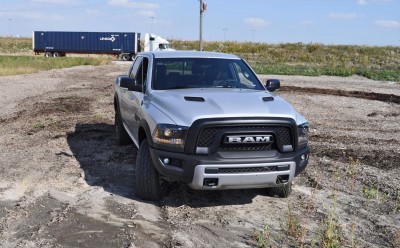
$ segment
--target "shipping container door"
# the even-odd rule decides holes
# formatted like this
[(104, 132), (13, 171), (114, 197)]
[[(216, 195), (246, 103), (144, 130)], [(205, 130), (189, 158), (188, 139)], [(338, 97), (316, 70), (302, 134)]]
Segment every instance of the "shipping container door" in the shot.
[(122, 48), (123, 46), (123, 52), (128, 53), (135, 53), (135, 45), (136, 41), (135, 38), (135, 34), (133, 33), (124, 33), (123, 36), (123, 43)]
[(35, 31), (34, 34), (34, 49), (32, 50), (39, 51), (44, 51), (46, 46), (45, 37), (46, 33), (43, 31)]

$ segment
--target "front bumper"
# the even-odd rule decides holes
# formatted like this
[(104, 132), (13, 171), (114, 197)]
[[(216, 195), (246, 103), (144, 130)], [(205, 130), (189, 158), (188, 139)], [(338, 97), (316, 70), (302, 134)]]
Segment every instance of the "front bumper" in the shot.
[[(280, 163), (248, 164), (211, 165), (200, 165), (196, 166), (193, 179), (189, 186), (194, 189), (212, 190), (217, 189), (233, 189), (254, 188), (275, 187), (277, 184), (290, 182), (293, 180), (295, 173), (295, 162), (282, 162)], [(277, 167), (283, 168), (278, 171), (269, 171), (265, 168), (275, 168)], [(229, 173), (220, 173), (217, 171), (232, 171)], [(248, 172), (251, 171), (260, 171), (263, 170), (262, 172)]]
[[(186, 182), (191, 187), (195, 189), (222, 189), (245, 188), (250, 188), (273, 187), (280, 183), (292, 182), (293, 178), (305, 169), (308, 163), (310, 148), (307, 147), (296, 152), (284, 153), (280, 153), (274, 150), (266, 152), (241, 152), (237, 153), (221, 152), (215, 154), (211, 156), (201, 155), (192, 155), (172, 152), (151, 148), (150, 151), (154, 165), (160, 174), (166, 177)], [(168, 164), (163, 163), (165, 158), (169, 160)]]

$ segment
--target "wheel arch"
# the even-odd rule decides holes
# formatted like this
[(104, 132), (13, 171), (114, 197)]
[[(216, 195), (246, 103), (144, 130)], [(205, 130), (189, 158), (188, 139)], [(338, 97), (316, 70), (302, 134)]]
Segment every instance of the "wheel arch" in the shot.
[(153, 142), (150, 128), (148, 124), (145, 120), (142, 119), (140, 122), (140, 124), (138, 132), (138, 140), (139, 144), (145, 139), (147, 139), (149, 145), (152, 146), (153, 146)]

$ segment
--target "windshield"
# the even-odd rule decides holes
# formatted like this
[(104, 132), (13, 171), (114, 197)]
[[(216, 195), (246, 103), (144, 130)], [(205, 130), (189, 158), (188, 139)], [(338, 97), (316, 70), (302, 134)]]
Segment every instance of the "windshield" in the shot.
[(242, 60), (206, 58), (159, 58), (155, 60), (154, 76), (155, 78), (152, 88), (156, 90), (178, 89), (187, 88), (239, 88), (246, 89), (265, 90), (255, 75), (250, 69)]
[(159, 48), (160, 50), (169, 49), (169, 47), (170, 49), (169, 44), (159, 44)]

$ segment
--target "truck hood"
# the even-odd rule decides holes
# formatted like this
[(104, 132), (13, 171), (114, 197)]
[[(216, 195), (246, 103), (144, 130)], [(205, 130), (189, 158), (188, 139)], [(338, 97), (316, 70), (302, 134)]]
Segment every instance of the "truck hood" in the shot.
[(298, 122), (299, 115), (290, 104), (280, 97), (272, 95), (270, 92), (245, 89), (213, 88), (201, 88), (197, 89), (160, 90), (150, 92), (150, 103), (167, 115), (178, 125), (189, 126), (196, 120), (206, 118), (241, 117), (282, 117), (291, 118)]

